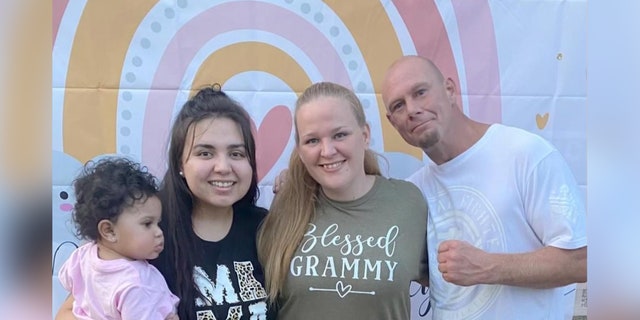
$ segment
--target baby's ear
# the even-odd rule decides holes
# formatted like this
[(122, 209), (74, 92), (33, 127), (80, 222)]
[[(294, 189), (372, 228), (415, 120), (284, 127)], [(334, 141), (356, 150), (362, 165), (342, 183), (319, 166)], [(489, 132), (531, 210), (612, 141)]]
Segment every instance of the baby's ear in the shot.
[(115, 231), (113, 222), (107, 219), (102, 219), (98, 224), (98, 231), (101, 239), (103, 239), (106, 241), (114, 243), (117, 242), (117, 239)]

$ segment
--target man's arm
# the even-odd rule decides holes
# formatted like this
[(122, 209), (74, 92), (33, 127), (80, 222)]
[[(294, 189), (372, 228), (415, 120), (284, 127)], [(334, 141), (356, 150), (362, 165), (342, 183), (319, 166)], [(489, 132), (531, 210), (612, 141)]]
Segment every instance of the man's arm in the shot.
[(446, 281), (459, 285), (466, 286), (481, 284), (497, 284), (535, 288), (552, 288), (579, 282), (586, 282), (587, 278), (587, 247), (570, 250), (548, 246), (530, 253), (504, 254), (488, 253), (463, 241), (450, 240), (442, 242), (438, 249), (438, 261), (439, 269)]

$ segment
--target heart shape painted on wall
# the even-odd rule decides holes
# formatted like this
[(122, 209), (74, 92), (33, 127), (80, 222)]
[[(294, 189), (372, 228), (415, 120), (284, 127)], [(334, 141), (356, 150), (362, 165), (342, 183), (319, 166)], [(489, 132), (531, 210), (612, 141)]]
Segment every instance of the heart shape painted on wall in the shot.
[(252, 118), (252, 129), (256, 142), (256, 156), (258, 176), (259, 183), (263, 178), (273, 167), (282, 154), (289, 140), (292, 128), (292, 118), (291, 111), (285, 106), (281, 105), (277, 105), (268, 112), (257, 129), (255, 124)]
[(536, 114), (536, 121), (537, 127), (541, 130), (545, 128), (549, 119), (549, 113), (545, 113), (544, 115)]

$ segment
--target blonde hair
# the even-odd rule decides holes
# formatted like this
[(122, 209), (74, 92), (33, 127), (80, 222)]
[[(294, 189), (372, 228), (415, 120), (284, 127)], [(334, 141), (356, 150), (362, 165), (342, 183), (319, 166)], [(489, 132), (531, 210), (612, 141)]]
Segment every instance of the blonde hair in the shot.
[[(314, 219), (320, 185), (311, 176), (302, 162), (296, 150), (290, 156), (289, 167), (286, 177), (286, 182), (276, 196), (270, 208), (270, 212), (262, 223), (257, 237), (258, 255), (265, 272), (265, 282), (270, 304), (274, 304), (277, 300), (282, 291), (293, 256), (296, 251), (309, 224)], [(296, 146), (300, 143), (295, 116), (303, 105), (321, 97), (332, 97), (342, 99), (348, 102), (359, 126), (363, 128), (367, 125), (363, 107), (357, 96), (350, 90), (338, 84), (327, 82), (320, 82), (308, 87), (297, 100), (294, 115), (295, 136)], [(376, 155), (371, 149), (365, 149), (364, 168), (365, 174), (372, 175), (381, 175)]]

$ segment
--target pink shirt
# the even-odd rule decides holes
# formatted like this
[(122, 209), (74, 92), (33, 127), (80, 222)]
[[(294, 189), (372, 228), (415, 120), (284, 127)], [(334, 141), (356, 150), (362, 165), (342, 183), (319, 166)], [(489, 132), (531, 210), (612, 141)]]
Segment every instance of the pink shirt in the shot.
[(130, 319), (134, 320), (153, 319), (164, 319), (171, 313), (175, 313), (179, 298), (172, 294), (160, 272), (146, 261), (140, 260), (131, 261), (123, 259), (105, 260), (98, 258), (96, 244), (92, 242), (84, 245), (75, 250), (59, 271), (59, 278), (63, 287), (70, 292), (74, 298), (73, 313), (77, 319)]

